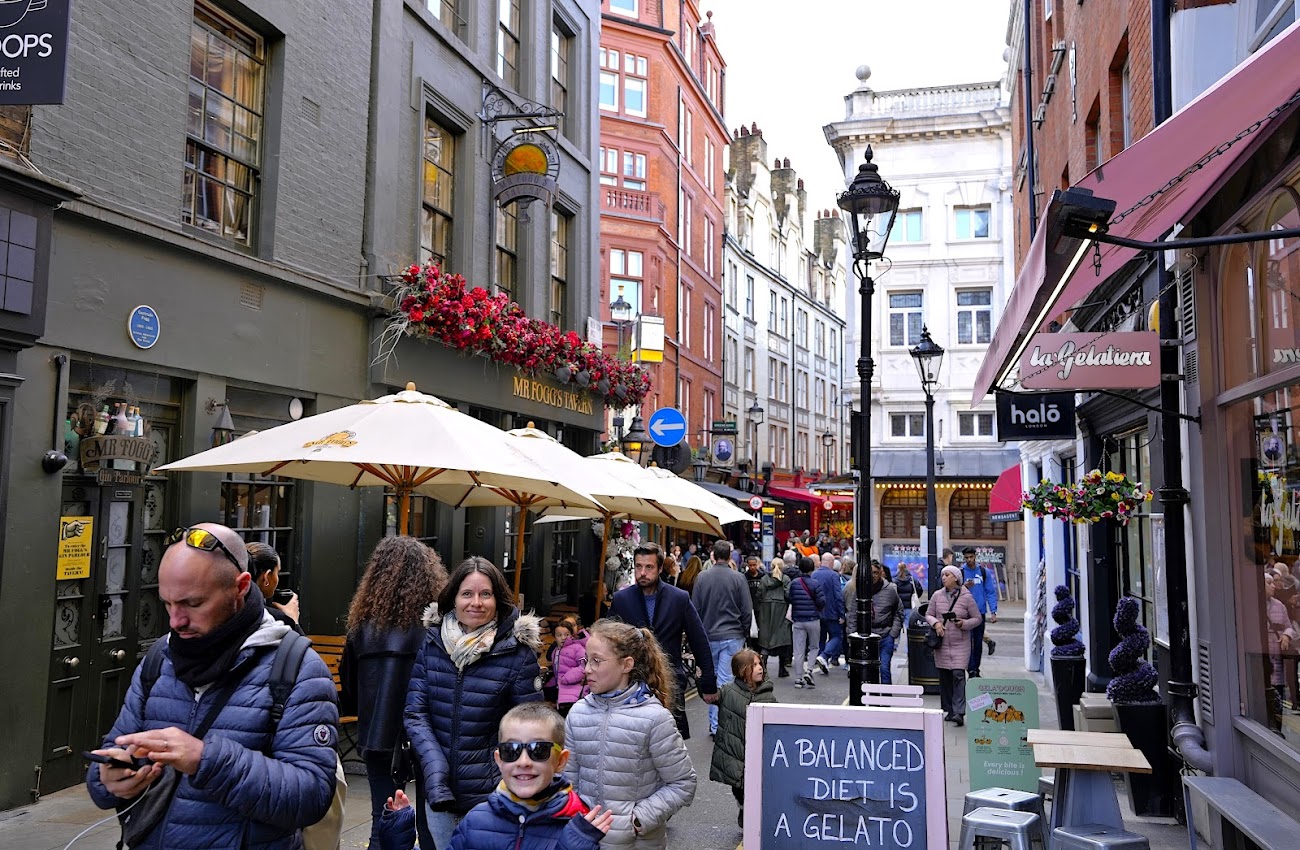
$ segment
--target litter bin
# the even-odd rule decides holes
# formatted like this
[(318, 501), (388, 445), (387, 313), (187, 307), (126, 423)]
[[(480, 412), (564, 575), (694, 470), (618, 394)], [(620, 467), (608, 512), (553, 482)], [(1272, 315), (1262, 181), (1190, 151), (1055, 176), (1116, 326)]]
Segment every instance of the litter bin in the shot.
[(936, 695), (940, 693), (938, 670), (935, 664), (933, 652), (925, 643), (926, 626), (925, 615), (928, 606), (927, 602), (920, 604), (914, 613), (907, 633), (908, 655), (908, 680), (910, 685), (922, 685), (924, 693)]

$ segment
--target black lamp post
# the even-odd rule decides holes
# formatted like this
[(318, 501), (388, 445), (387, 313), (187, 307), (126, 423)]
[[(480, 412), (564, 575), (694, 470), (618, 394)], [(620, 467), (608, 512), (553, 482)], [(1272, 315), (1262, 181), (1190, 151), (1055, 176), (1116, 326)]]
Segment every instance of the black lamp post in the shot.
[(691, 465), (694, 482), (698, 484), (704, 482), (706, 478), (706, 474), (710, 464), (704, 460), (702, 456), (697, 456), (693, 461)]
[(624, 285), (619, 285), (617, 298), (610, 304), (610, 316), (618, 331), (618, 356), (622, 358), (624, 350), (624, 338), (626, 327), (632, 323), (633, 307), (623, 296)]
[(835, 441), (835, 434), (829, 429), (821, 435), (821, 439), (822, 443), (825, 448), (825, 462), (826, 476), (831, 477), (833, 470), (831, 459), (832, 453), (831, 449)]
[(751, 460), (756, 470), (758, 469), (758, 455), (759, 427), (763, 420), (765, 411), (756, 399), (752, 405), (745, 411), (753, 428), (753, 437), (751, 445)]
[(916, 363), (926, 401), (927, 500), (927, 542), (928, 558), (927, 573), (928, 593), (933, 595), (940, 587), (937, 545), (937, 512), (935, 471), (936, 467), (934, 423), (934, 392), (938, 384), (938, 374), (945, 350), (932, 340), (927, 327), (923, 327), (921, 341), (909, 351)]
[(621, 441), (622, 452), (635, 462), (641, 465), (646, 444), (651, 442), (651, 438), (645, 429), (643, 420), (639, 413), (633, 419), (630, 428)]
[(874, 370), (871, 348), (874, 283), (870, 275), (870, 262), (882, 259), (901, 196), (881, 178), (874, 163), (872, 149), (868, 145), (864, 163), (845, 192), (838, 197), (837, 204), (848, 216), (855, 274), (859, 280), (860, 308), (858, 373), (861, 397), (859, 444), (853, 448), (859, 467), (856, 502), (855, 537), (857, 604), (854, 632), (849, 635), (849, 705), (862, 706), (862, 686), (867, 683), (880, 683), (879, 651), (881, 637), (871, 633), (870, 594), (864, 591), (871, 586), (872, 531), (871, 526), (873, 487), (871, 472), (871, 382)]

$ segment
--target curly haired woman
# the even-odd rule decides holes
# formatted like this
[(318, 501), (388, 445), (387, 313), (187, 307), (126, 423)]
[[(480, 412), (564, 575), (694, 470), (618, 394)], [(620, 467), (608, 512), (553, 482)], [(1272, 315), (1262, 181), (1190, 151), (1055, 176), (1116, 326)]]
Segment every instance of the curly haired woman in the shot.
[(411, 671), (427, 631), (422, 616), (447, 583), (447, 573), (437, 554), (412, 536), (383, 538), (374, 550), (349, 608), (348, 634), (340, 666), (340, 714), (358, 717), (358, 748), (366, 763), (371, 796), (372, 822), (371, 845), (379, 846), (376, 834), (386, 800), (399, 788), (392, 775), (393, 754), (398, 742)]

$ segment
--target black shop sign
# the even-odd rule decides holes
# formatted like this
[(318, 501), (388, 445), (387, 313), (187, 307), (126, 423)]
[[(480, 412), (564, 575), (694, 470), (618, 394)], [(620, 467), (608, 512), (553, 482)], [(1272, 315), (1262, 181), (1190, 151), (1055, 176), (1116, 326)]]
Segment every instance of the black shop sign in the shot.
[(997, 430), (998, 439), (1002, 441), (1073, 439), (1076, 434), (1075, 394), (1071, 392), (1041, 393), (1016, 393), (1001, 391), (996, 394)]
[(0, 5), (0, 105), (62, 104), (64, 97), (69, 35), (70, 0), (4, 0)]

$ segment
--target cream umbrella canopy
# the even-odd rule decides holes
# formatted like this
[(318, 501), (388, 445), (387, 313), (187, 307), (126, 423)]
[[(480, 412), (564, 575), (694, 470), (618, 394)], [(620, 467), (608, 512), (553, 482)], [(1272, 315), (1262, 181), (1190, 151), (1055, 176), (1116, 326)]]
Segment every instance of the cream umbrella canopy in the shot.
[(156, 471), (203, 471), (273, 475), (345, 485), (392, 487), (399, 500), (398, 530), (403, 534), (408, 532), (410, 495), (417, 492), (454, 505), (464, 505), (474, 494), (490, 495), (493, 504), (552, 503), (585, 510), (601, 510), (601, 504), (591, 495), (566, 483), (561, 474), (533, 460), (502, 430), (460, 412), (435, 396), (419, 393), (410, 382), (406, 390), (268, 429), (160, 467)]

